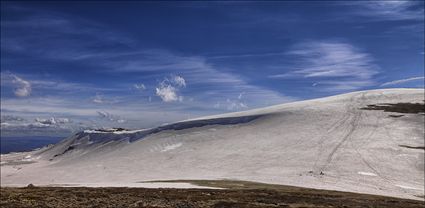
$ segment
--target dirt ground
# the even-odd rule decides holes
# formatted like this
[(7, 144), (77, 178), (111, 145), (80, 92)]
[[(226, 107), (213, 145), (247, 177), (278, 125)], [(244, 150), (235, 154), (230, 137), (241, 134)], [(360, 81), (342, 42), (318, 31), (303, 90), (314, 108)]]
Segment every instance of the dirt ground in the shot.
[[(391, 104), (383, 104), (373, 105), (369, 105), (366, 107), (360, 109), (367, 110), (382, 110), (386, 112), (408, 113), (416, 114), (425, 112), (425, 104), (421, 103), (395, 103)], [(394, 115), (391, 116), (394, 117)], [(398, 117), (397, 114), (396, 117)]]
[(401, 207), (405, 208), (416, 207), (425, 207), (424, 201), (420, 201), (379, 196), (302, 188), (289, 186), (273, 185), (249, 182), (231, 181), (185, 181), (198, 185), (205, 185), (225, 188), (227, 189), (165, 189), (129, 188), (97, 188), (75, 187), (39, 187), (17, 188), (1, 188), (0, 208), (23, 207), (43, 208), (52, 207), (112, 207), (116, 208), (123, 207), (152, 207), (194, 208), (201, 207), (224, 208), (228, 207), (243, 208), (270, 207), (326, 207), (330, 208), (335, 207)]

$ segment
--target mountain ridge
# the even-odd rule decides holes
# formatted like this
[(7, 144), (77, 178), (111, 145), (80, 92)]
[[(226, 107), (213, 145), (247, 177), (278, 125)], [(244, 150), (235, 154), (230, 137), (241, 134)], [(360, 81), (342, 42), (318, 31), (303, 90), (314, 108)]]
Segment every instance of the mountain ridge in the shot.
[[(318, 99), (290, 103), (242, 112), (218, 115), (186, 120), (149, 129), (137, 130), (124, 130), (108, 132), (92, 130), (80, 132), (51, 147), (23, 155), (14, 155), (15, 159), (27, 159), (29, 164), (21, 165), (18, 171), (6, 163), (2, 167), (2, 185), (37, 184), (96, 184), (100, 186), (112, 183), (130, 185), (140, 181), (198, 179), (233, 179), (325, 189), (337, 190), (412, 198), (423, 194), (424, 170), (423, 150), (410, 148), (404, 146), (423, 146), (424, 116), (420, 113), (401, 113), (362, 109), (370, 105), (378, 105), (386, 103), (424, 103), (424, 89), (387, 89), (356, 92)], [(12, 156), (2, 157), (2, 161), (12, 161)]]

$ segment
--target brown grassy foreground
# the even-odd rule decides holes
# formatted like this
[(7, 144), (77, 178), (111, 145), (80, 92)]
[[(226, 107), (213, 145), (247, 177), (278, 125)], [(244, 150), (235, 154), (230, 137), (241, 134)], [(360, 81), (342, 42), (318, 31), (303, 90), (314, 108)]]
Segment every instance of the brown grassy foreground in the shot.
[(424, 201), (419, 201), (371, 195), (301, 188), (296, 187), (237, 181), (174, 181), (177, 182), (189, 182), (199, 185), (229, 188), (220, 190), (208, 189), (157, 189), (135, 188), (102, 188), (70, 187), (42, 187), (20, 188), (1, 188), (1, 194), (0, 207), (4, 208), (13, 207), (89, 207), (168, 207), (182, 208), (209, 207), (218, 208), (233, 207), (240, 208), (244, 207), (248, 208), (265, 207), (401, 207), (405, 208), (416, 207), (425, 207)]

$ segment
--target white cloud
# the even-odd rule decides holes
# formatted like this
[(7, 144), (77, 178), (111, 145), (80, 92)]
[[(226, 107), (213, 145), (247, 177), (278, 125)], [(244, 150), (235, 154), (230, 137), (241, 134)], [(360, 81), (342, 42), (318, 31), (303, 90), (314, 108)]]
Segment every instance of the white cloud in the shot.
[(92, 102), (96, 103), (101, 104), (105, 102), (102, 96), (98, 95), (97, 95), (93, 98)]
[(395, 85), (401, 84), (414, 81), (423, 80), (424, 80), (425, 77), (411, 77), (413, 78), (408, 78), (399, 80), (389, 81), (391, 82), (386, 82), (380, 85), (381, 87)]
[(54, 118), (52, 116), (50, 119), (46, 119), (36, 118), (35, 121), (41, 124), (49, 125), (53, 125), (57, 123), (56, 122)]
[[(143, 50), (123, 55), (119, 54), (111, 54), (105, 57), (99, 57), (98, 63), (102, 63), (103, 66), (113, 71), (121, 73), (128, 72), (151, 72), (155, 71), (156, 74), (178, 74), (178, 76), (167, 76), (168, 84), (178, 90), (174, 90), (167, 89), (167, 85), (157, 86), (154, 92), (161, 98), (167, 95), (173, 99), (166, 99), (174, 101), (184, 98), (179, 95), (179, 89), (189, 84), (194, 87), (186, 91), (192, 97), (196, 97), (198, 108), (203, 108), (226, 98), (233, 98), (243, 91), (250, 95), (245, 98), (250, 100), (251, 107), (258, 107), (266, 105), (276, 104), (296, 100), (294, 98), (284, 95), (277, 91), (254, 85), (248, 83), (249, 80), (236, 74), (222, 71), (216, 68), (213, 64), (209, 63), (207, 58), (198, 56), (184, 56), (164, 50)], [(178, 96), (172, 96), (174, 92)], [(116, 57), (114, 60), (109, 57)], [(214, 97), (209, 95), (214, 93)]]
[(179, 76), (172, 75), (171, 77), (165, 77), (163, 81), (156, 87), (156, 95), (158, 96), (165, 102), (183, 101), (183, 96), (178, 95), (178, 89), (182, 87), (185, 87), (186, 85), (185, 79), (183, 77)]
[(9, 74), (12, 79), (12, 83), (13, 83), (15, 88), (14, 90), (14, 94), (19, 97), (25, 97), (30, 95), (32, 90), (30, 82), (19, 77), (13, 74)]
[[(18, 32), (27, 30), (29, 27), (39, 30), (41, 34), (49, 34), (43, 36), (24, 33), (24, 37), (9, 35), (7, 44), (2, 44), (2, 48), (24, 55), (55, 61), (76, 61), (80, 63), (94, 65), (99, 68), (122, 75), (126, 72), (155, 72), (155, 76), (163, 76), (167, 74), (178, 74), (179, 76), (170, 77), (174, 90), (167, 90), (172, 93), (169, 97), (160, 86), (144, 96), (149, 102), (140, 102), (141, 96), (126, 97), (125, 92), (123, 93), (118, 106), (104, 106), (108, 112), (138, 121), (134, 126), (151, 125), (164, 121), (168, 122), (182, 119), (189, 114), (193, 116), (211, 114), (210, 104), (220, 100), (225, 101), (227, 97), (236, 98), (241, 91), (246, 91), (248, 95), (243, 97), (253, 107), (257, 107), (291, 101), (293, 99), (273, 90), (251, 84), (249, 79), (216, 67), (207, 58), (199, 56), (187, 56), (164, 50), (138, 50), (128, 49), (116, 50), (116, 45), (131, 43), (130, 46), (134, 46), (137, 40), (127, 39), (125, 35), (111, 32), (110, 28), (78, 18), (62, 15), (58, 12), (56, 17), (47, 13), (42, 18), (32, 15), (22, 19), (5, 22), (5, 26), (12, 28), (18, 28)], [(16, 99), (2, 98), (2, 109), (17, 113), (21, 115), (29, 113), (43, 116), (53, 114), (77, 117), (81, 120), (95, 119), (96, 112), (99, 108), (95, 103), (105, 103), (105, 98), (98, 96), (93, 98), (93, 92), (105, 92), (107, 89), (98, 89), (90, 84), (74, 83), (68, 83), (58, 80), (48, 82), (44, 80), (38, 81), (29, 76), (33, 91), (40, 95), (47, 95), (64, 101), (60, 102), (47, 98), (32, 98), (30, 102), (23, 99)], [(185, 104), (169, 106), (166, 110), (158, 106), (158, 101), (164, 100), (165, 96), (175, 101), (182, 101), (184, 92)], [(97, 44), (114, 45), (100, 52), (90, 47), (93, 43)], [(83, 41), (70, 42), (68, 37), (83, 36)], [(150, 97), (159, 90), (161, 100)], [(33, 40), (44, 40), (57, 43), (53, 45)], [(181, 90), (187, 86), (192, 86), (190, 90)], [(191, 97), (196, 97), (195, 101), (188, 102)], [(54, 46), (59, 44), (65, 46), (61, 48)], [(153, 78), (146, 76), (146, 80)], [(107, 34), (99, 37), (99, 34)], [(145, 80), (139, 80), (148, 84)], [(128, 90), (128, 84), (124, 90)], [(139, 114), (144, 114), (142, 118)]]
[(164, 102), (171, 102), (179, 100), (179, 96), (177, 94), (177, 89), (174, 87), (170, 85), (164, 84), (161, 83), (156, 89), (156, 95), (160, 97)]
[(63, 124), (68, 123), (72, 123), (72, 120), (68, 118), (56, 118), (55, 121), (56, 119), (56, 123)]
[(119, 102), (119, 99), (115, 97), (113, 98), (108, 97), (110, 98), (108, 98), (102, 95), (98, 94), (96, 94), (96, 96), (92, 98), (91, 102), (98, 104), (113, 104)]
[(241, 100), (242, 99), (245, 92), (243, 92), (238, 95), (238, 99)]
[(1, 136), (34, 136), (38, 135), (43, 136), (69, 136), (73, 132), (81, 130), (85, 128), (83, 127), (64, 125), (54, 125), (44, 124), (36, 122), (32, 123), (13, 123), (1, 122)]
[(112, 114), (106, 111), (97, 111), (97, 114), (103, 119), (114, 122), (121, 123), (125, 123), (126, 121), (126, 120), (118, 116)]
[(315, 86), (323, 86), (323, 88), (318, 88), (319, 91), (333, 92), (346, 91), (350, 91), (360, 89), (366, 86), (370, 86), (375, 84), (375, 82), (374, 81), (364, 80), (336, 80), (332, 81), (322, 81), (318, 82)]
[[(318, 81), (318, 84), (325, 84), (327, 88), (343, 89), (352, 90), (375, 84), (372, 76), (378, 73), (379, 67), (374, 63), (374, 59), (368, 54), (359, 50), (359, 49), (348, 43), (336, 41), (318, 41), (314, 42), (309, 42), (296, 45), (293, 50), (287, 54), (292, 55), (298, 60), (294, 65), (295, 70), (287, 73), (272, 75), (268, 78), (287, 78), (302, 77), (316, 80), (320, 79), (325, 81)], [(340, 79), (336, 81), (327, 81), (332, 78), (332, 79)]]
[(184, 78), (180, 76), (173, 76), (172, 79), (175, 84), (180, 87), (186, 87), (186, 82)]
[(213, 108), (218, 109), (223, 109), (229, 111), (236, 111), (246, 109), (248, 108), (248, 105), (240, 100), (241, 99), (234, 100), (230, 99), (226, 99), (226, 101), (224, 102), (216, 102), (213, 106)]
[(368, 19), (370, 21), (383, 20), (387, 20), (391, 21), (396, 20), (423, 20), (424, 14), (424, 10), (423, 5), (421, 5), (420, 1), (406, 0), (399, 0), (401, 1), (393, 0), (390, 1), (386, 0), (376, 1), (349, 1), (341, 3), (350, 6), (356, 6), (354, 14), (366, 17), (373, 17)]
[(108, 118), (109, 117), (109, 113), (108, 113), (104, 111), (97, 111), (98, 115), (103, 118)]
[(47, 119), (40, 118), (36, 118), (35, 121), (36, 122), (41, 124), (50, 125), (57, 125), (69, 123), (73, 123), (72, 122), (70, 119), (66, 118), (57, 118), (51, 117)]
[(2, 115), (1, 118), (1, 122), (8, 122), (12, 121), (13, 122), (17, 122), (24, 121), (25, 119), (21, 117), (17, 116), (9, 115)]
[(231, 111), (239, 110), (244, 109), (249, 107), (244, 103), (239, 101), (240, 100), (235, 100), (227, 99), (225, 105), (226, 109), (230, 111)]
[(141, 90), (145, 90), (146, 88), (146, 86), (142, 83), (140, 84), (135, 84), (133, 85), (135, 89)]
[(8, 115), (7, 117), (12, 119), (2, 120), (1, 125), (1, 135), (9, 135), (13, 136), (20, 135), (30, 135), (32, 136), (37, 135), (41, 135), (45, 136), (50, 135), (59, 136), (57, 135), (61, 135), (68, 136), (71, 132), (81, 130), (84, 126), (79, 125), (75, 124), (68, 118), (62, 118), (64, 117), (57, 118), (53, 117), (47, 118), (37, 118), (33, 119), (33, 122), (29, 122), (28, 123), (29, 119), (24, 119), (17, 116), (12, 116)]

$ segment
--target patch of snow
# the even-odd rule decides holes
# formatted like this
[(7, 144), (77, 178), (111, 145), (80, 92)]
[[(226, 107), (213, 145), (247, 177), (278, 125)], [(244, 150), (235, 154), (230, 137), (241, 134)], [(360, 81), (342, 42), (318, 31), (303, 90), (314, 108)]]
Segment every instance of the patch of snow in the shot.
[(163, 152), (164, 152), (172, 150), (177, 148), (183, 145), (181, 144), (183, 143), (178, 143), (174, 144), (165, 146), (163, 150), (160, 151)]
[(374, 173), (366, 172), (359, 172), (357, 173), (361, 175), (372, 176), (378, 176)]
[(121, 131), (117, 131), (111, 133), (118, 134), (130, 134), (140, 132), (146, 130), (144, 129), (139, 129), (137, 130), (133, 130)]
[(406, 154), (399, 154), (396, 156), (401, 157), (416, 157), (416, 155)]
[(87, 133), (108, 133), (106, 132), (102, 132), (94, 130), (85, 130), (82, 132)]
[(425, 190), (422, 188), (418, 188), (409, 186), (401, 185), (395, 185), (395, 186), (405, 189), (420, 190)]

